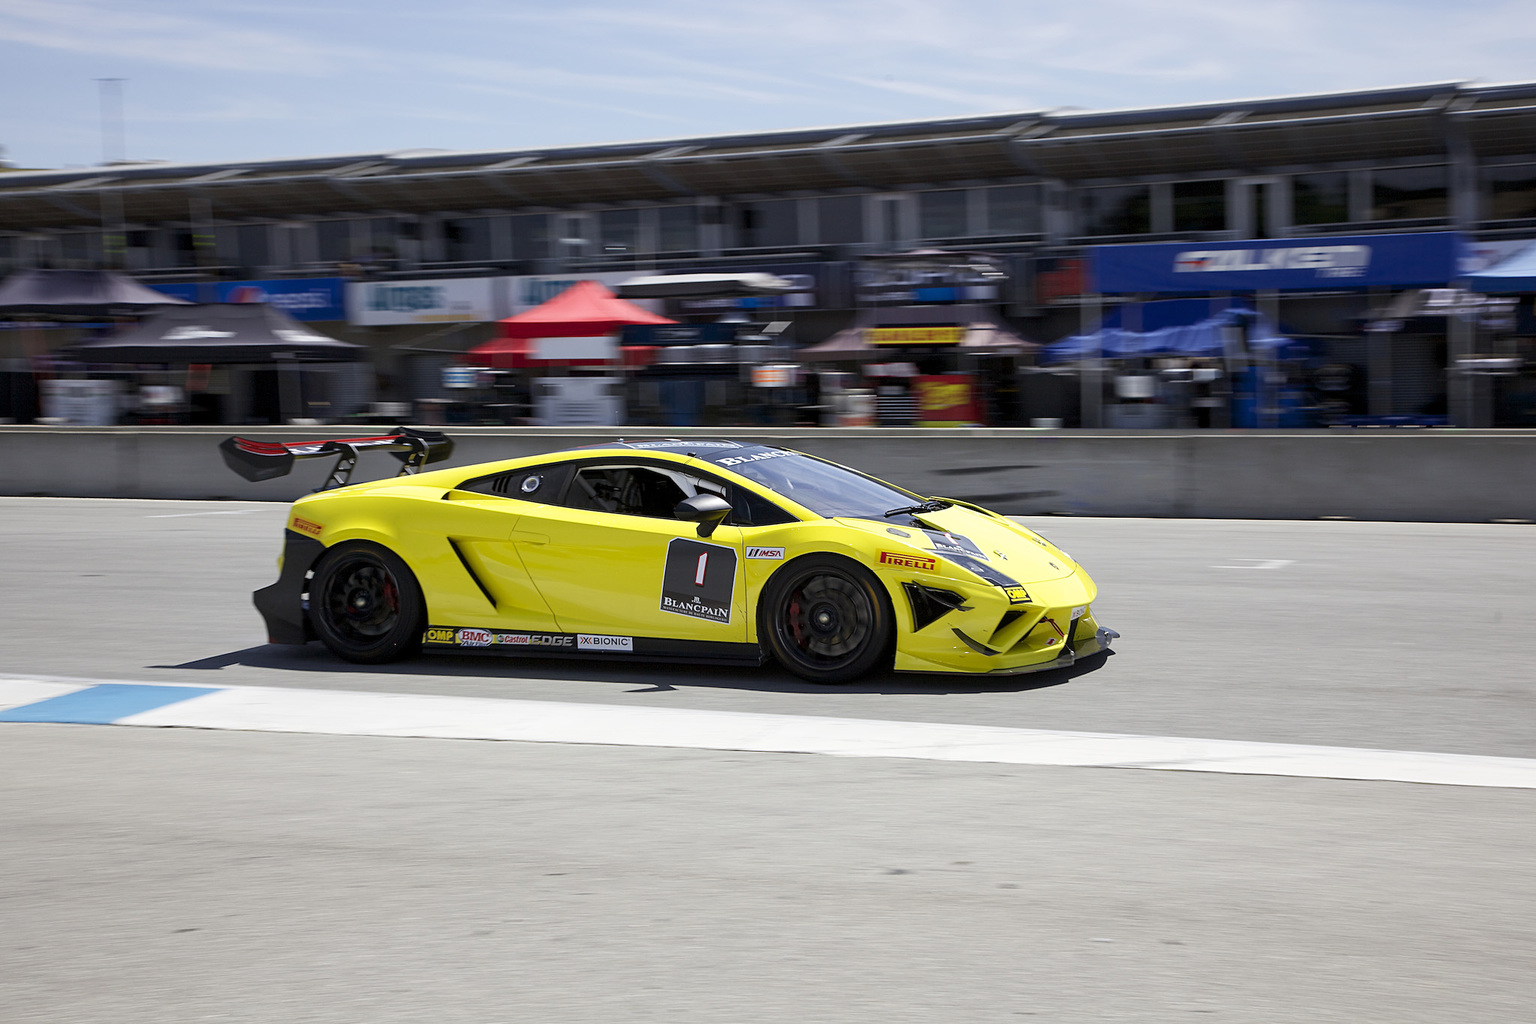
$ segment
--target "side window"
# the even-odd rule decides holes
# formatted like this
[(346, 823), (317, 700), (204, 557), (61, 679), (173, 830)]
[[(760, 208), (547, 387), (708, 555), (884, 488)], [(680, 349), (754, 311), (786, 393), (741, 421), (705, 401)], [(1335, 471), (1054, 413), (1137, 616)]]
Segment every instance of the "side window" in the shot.
[(726, 523), (736, 526), (764, 526), (795, 522), (796, 518), (768, 500), (745, 488), (723, 482), (713, 478), (704, 477), (695, 480), (695, 488), (699, 492), (716, 494), (724, 498), (732, 504), (732, 512)]
[(590, 466), (578, 470), (574, 479), (566, 491), (565, 504), (569, 507), (603, 512), (672, 519), (676, 505), (690, 496), (669, 473), (643, 466)]
[(541, 503), (556, 503), (573, 468), (567, 463), (521, 469), (474, 479), (461, 484), (457, 489)]

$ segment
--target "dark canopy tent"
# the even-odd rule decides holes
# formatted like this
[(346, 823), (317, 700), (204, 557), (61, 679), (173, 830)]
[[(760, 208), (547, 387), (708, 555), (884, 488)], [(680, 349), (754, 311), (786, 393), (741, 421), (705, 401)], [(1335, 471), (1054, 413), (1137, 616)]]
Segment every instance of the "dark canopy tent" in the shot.
[(76, 358), (89, 363), (192, 363), (349, 362), (361, 359), (364, 348), (320, 334), (279, 309), (263, 303), (189, 305), (164, 310), (115, 335), (77, 345), (72, 350)]
[(22, 313), (44, 313), (58, 315), (97, 316), (123, 312), (143, 312), (156, 307), (190, 305), (186, 301), (151, 289), (124, 275), (102, 270), (85, 271), (69, 270), (32, 269), (14, 272), (0, 284), (0, 311)]

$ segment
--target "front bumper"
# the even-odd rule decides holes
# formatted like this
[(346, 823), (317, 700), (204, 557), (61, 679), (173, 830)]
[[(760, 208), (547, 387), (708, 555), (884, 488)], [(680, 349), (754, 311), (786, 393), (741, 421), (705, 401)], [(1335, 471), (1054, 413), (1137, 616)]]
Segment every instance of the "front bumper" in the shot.
[(1092, 638), (1080, 641), (1066, 647), (1056, 659), (1047, 663), (995, 669), (985, 673), (992, 676), (1013, 676), (1051, 670), (1069, 668), (1078, 661), (1109, 650), (1112, 641), (1119, 638), (1119, 632), (1099, 626)]

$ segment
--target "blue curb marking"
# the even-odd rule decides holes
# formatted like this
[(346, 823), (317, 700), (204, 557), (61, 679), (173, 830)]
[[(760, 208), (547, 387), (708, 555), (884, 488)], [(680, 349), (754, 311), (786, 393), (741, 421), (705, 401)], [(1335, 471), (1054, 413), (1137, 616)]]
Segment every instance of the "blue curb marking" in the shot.
[(0, 711), (0, 722), (95, 724), (110, 724), (122, 718), (152, 710), (206, 694), (218, 692), (219, 688), (205, 688), (111, 683), (95, 685), (79, 691)]

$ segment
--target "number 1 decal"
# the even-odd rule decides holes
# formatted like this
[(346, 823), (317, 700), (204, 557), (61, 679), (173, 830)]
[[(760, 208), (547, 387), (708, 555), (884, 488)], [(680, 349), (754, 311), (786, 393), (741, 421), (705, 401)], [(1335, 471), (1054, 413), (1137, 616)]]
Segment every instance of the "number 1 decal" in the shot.
[(663, 573), (660, 607), (662, 611), (723, 624), (731, 623), (739, 555), (734, 548), (718, 544), (706, 543), (688, 538), (676, 538), (669, 541)]

